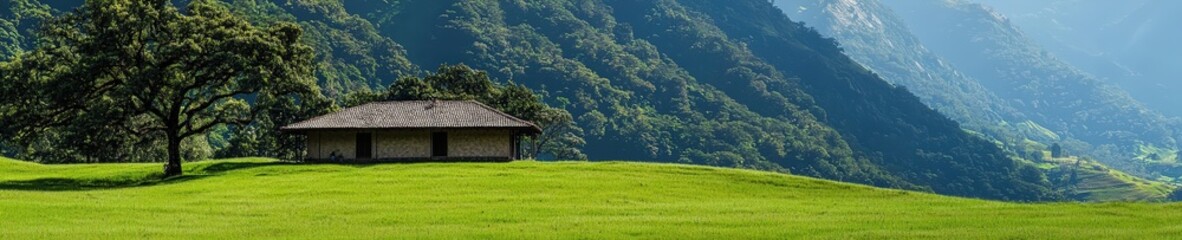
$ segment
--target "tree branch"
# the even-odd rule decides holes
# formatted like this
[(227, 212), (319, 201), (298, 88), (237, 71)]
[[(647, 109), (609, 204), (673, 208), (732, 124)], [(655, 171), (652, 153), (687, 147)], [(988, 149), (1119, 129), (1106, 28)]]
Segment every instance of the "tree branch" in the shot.
[(248, 124), (254, 120), (254, 115), (245, 119), (216, 119), (198, 127), (194, 129), (192, 126), (187, 126), (186, 131), (182, 131), (179, 135), (181, 139), (185, 139), (194, 135), (204, 133), (217, 126), (223, 124), (230, 124), (243, 125)]
[(179, 125), (183, 126), (187, 126), (192, 123), (192, 120), (197, 116), (199, 112), (210, 107), (215, 104), (224, 99), (236, 96), (238, 95), (252, 93), (248, 90), (240, 90), (229, 93), (220, 95), (216, 95), (211, 97), (206, 101), (198, 106), (198, 107), (186, 109), (183, 113), (186, 119)]

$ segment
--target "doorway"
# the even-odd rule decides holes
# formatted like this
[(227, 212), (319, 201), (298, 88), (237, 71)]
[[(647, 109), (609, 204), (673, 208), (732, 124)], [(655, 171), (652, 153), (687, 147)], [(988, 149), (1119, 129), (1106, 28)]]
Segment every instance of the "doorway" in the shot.
[(373, 150), (372, 133), (358, 133), (356, 137), (356, 159), (371, 159), (373, 155)]
[(436, 132), (432, 134), (432, 157), (448, 157), (448, 136), (446, 132)]

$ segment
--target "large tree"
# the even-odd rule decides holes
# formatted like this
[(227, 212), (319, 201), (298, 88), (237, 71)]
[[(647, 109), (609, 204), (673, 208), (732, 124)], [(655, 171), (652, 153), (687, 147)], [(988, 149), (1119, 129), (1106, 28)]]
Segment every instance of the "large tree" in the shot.
[(213, 1), (197, 0), (180, 9), (168, 0), (94, 0), (76, 10), (47, 22), (40, 31), (36, 49), (0, 65), (1, 97), (0, 117), (6, 134), (17, 137), (41, 134), (42, 129), (65, 126), (85, 126), (98, 135), (105, 131), (126, 133), (144, 138), (159, 136), (167, 145), (168, 163), (165, 168), (165, 177), (181, 175), (181, 143), (187, 138), (203, 135), (219, 125), (248, 125), (265, 112), (269, 103), (318, 94), (312, 71), (313, 50), (300, 42), (301, 29), (294, 24), (280, 23), (265, 27), (255, 26)]

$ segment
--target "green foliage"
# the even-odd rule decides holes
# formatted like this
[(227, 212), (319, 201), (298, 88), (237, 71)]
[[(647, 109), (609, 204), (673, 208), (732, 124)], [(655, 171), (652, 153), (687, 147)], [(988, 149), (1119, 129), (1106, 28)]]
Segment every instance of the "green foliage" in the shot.
[(707, 239), (819, 238), (830, 239), (1027, 239), (1052, 238), (1105, 239), (1169, 239), (1177, 236), (1177, 222), (1182, 221), (1179, 204), (1121, 203), (1088, 204), (1074, 203), (1025, 204), (996, 202), (876, 188), (766, 172), (668, 164), (556, 162), (398, 164), (365, 166), (283, 164), (264, 159), (238, 159), (196, 162), (187, 166), (188, 177), (163, 181), (150, 176), (159, 172), (156, 164), (91, 164), (48, 166), (0, 159), (0, 207), (3, 211), (1, 239), (75, 239), (180, 238), (211, 239), (274, 238), (318, 239), (386, 237), (393, 238), (446, 238), (539, 239), (562, 238), (625, 239), (644, 238)]
[(32, 42), (29, 32), (40, 22), (51, 17), (50, 9), (47, 5), (31, 0), (7, 0), (0, 3), (0, 56), (13, 56), (18, 54), (29, 48)]
[[(319, 93), (311, 78), (312, 49), (300, 43), (301, 29), (293, 24), (277, 24), (267, 28), (255, 27), (244, 19), (233, 15), (225, 7), (206, 1), (194, 1), (181, 10), (164, 0), (127, 0), (122, 1), (90, 1), (74, 12), (57, 17), (45, 25), (39, 35), (37, 49), (5, 63), (0, 68), (5, 86), (1, 103), (10, 110), (3, 117), (4, 133), (31, 147), (41, 146), (37, 141), (46, 139), (44, 133), (56, 133), (63, 137), (48, 141), (63, 141), (67, 144), (49, 144), (64, 149), (72, 148), (87, 157), (118, 159), (121, 153), (102, 150), (104, 145), (126, 146), (132, 142), (147, 143), (163, 141), (168, 161), (166, 175), (180, 174), (181, 144), (191, 137), (201, 137), (215, 127), (227, 124), (245, 125), (255, 122), (260, 114), (290, 98), (311, 99)], [(113, 151), (128, 149), (114, 146)]]
[(306, 94), (298, 98), (286, 97), (274, 97), (270, 95), (258, 95), (256, 107), (262, 109), (256, 120), (248, 125), (240, 125), (232, 126), (224, 132), (228, 138), (225, 146), (214, 153), (218, 158), (244, 157), (255, 157), (259, 156), (290, 160), (302, 159), (304, 151), (305, 143), (303, 136), (284, 134), (277, 131), (280, 127), (338, 110), (332, 101), (317, 94)]
[(419, 73), (418, 67), (407, 60), (403, 48), (388, 37), (380, 34), (369, 21), (344, 11), (341, 1), (296, 1), (266, 0), (225, 0), (225, 4), (236, 14), (245, 17), (255, 24), (270, 25), (282, 22), (295, 22), (305, 31), (300, 41), (312, 47), (315, 53), (315, 73), (323, 94), (333, 98), (340, 98), (352, 92), (380, 89), (388, 85), (390, 80)]
[(539, 157), (544, 153), (555, 159), (587, 159), (587, 156), (580, 149), (566, 146), (584, 146), (586, 142), (583, 137), (583, 129), (576, 125), (573, 118), (570, 113), (563, 110), (551, 109), (547, 109), (539, 112), (533, 121), (542, 128), (543, 133), (539, 136), (528, 139), (528, 145), (526, 145), (526, 151), (533, 151), (532, 156)]

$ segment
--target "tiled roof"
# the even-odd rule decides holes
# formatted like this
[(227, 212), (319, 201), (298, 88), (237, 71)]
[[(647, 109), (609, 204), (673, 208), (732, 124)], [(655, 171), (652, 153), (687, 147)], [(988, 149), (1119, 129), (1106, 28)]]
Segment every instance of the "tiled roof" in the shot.
[(504, 113), (476, 101), (441, 101), (424, 100), (422, 101), (395, 101), (370, 103), (345, 109), (341, 111), (317, 117), (283, 127), (282, 131), (295, 131), (341, 129), (400, 129), (423, 128), (522, 128), (537, 132), (541, 131), (536, 125)]

